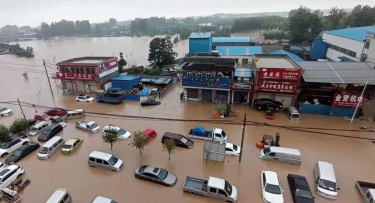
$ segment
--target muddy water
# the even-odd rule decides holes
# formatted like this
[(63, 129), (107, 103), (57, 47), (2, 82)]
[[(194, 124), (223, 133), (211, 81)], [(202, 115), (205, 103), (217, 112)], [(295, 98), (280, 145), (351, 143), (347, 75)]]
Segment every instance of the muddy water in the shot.
[[(23, 203), (45, 202), (57, 187), (69, 189), (75, 203), (90, 202), (97, 195), (107, 196), (122, 202), (152, 202), (173, 203), (178, 202), (185, 203), (221, 202), (216, 200), (189, 194), (182, 191), (182, 184), (187, 175), (203, 178), (214, 176), (226, 179), (239, 189), (239, 202), (262, 202), (260, 183), (260, 174), (262, 170), (270, 170), (278, 173), (284, 192), (285, 203), (292, 202), (286, 177), (288, 173), (300, 174), (307, 177), (317, 202), (325, 203), (332, 202), (315, 194), (312, 172), (314, 164), (320, 159), (334, 164), (339, 187), (341, 188), (337, 202), (342, 203), (362, 202), (354, 186), (355, 181), (359, 180), (375, 182), (375, 176), (373, 172), (375, 160), (373, 143), (366, 141), (272, 127), (250, 125), (246, 127), (242, 161), (240, 164), (237, 157), (227, 157), (224, 163), (210, 162), (206, 163), (203, 159), (203, 141), (195, 140), (195, 147), (189, 150), (177, 148), (170, 161), (166, 152), (162, 151), (161, 138), (162, 134), (167, 131), (185, 134), (196, 125), (201, 125), (206, 128), (217, 127), (223, 128), (229, 136), (229, 142), (240, 144), (242, 129), (240, 125), (224, 124), (216, 120), (212, 123), (182, 122), (100, 116), (89, 114), (86, 119), (97, 121), (101, 127), (110, 124), (120, 126), (131, 132), (153, 127), (159, 135), (146, 146), (142, 157), (135, 148), (129, 146), (129, 142), (120, 140), (114, 146), (112, 153), (124, 161), (125, 167), (120, 173), (87, 167), (87, 157), (91, 151), (96, 150), (111, 153), (110, 146), (102, 141), (100, 134), (92, 134), (75, 129), (73, 119), (60, 135), (65, 139), (79, 137), (84, 139), (84, 143), (76, 152), (69, 156), (64, 156), (59, 151), (48, 160), (42, 161), (36, 158), (37, 151), (17, 163), (27, 171), (23, 178), (31, 178), (31, 184), (21, 193)], [(8, 63), (35, 65), (41, 64), (41, 58), (52, 58), (55, 45), (34, 47), (40, 58), (24, 59), (11, 56), (0, 56), (0, 71), (3, 77), (0, 81), (0, 102), (15, 101), (17, 97), (23, 102), (48, 106), (57, 106), (69, 109), (83, 108), (89, 112), (93, 112), (140, 116), (182, 119), (212, 119), (214, 104), (194, 102), (181, 102), (179, 95), (182, 89), (179, 83), (169, 90), (166, 97), (162, 98), (160, 106), (141, 108), (138, 102), (125, 101), (122, 105), (112, 105), (92, 103), (76, 103), (73, 96), (61, 96), (61, 90), (53, 87), (54, 99), (52, 99), (45, 77), (41, 72), (42, 67), (12, 65)], [(245, 112), (249, 121), (266, 122), (272, 125), (311, 128), (332, 128), (352, 130), (358, 130), (358, 126), (363, 124), (356, 121), (351, 123), (340, 118), (336, 118), (308, 115), (302, 115), (301, 122), (291, 122), (281, 113), (276, 114), (276, 119), (272, 121), (266, 120), (263, 112), (256, 111), (245, 105), (234, 105), (233, 110), (238, 112), (229, 119), (233, 123), (240, 123)], [(302, 165), (298, 166), (259, 160), (258, 155), (259, 151), (254, 144), (265, 134), (273, 134), (280, 132), (282, 146), (300, 149), (302, 156)], [(141, 164), (157, 165), (175, 173), (179, 179), (177, 185), (171, 188), (157, 185), (134, 178), (134, 170)], [(374, 137), (373, 133), (342, 131), (314, 130), (319, 132), (370, 138)], [(0, 123), (9, 124), (14, 118), (22, 116), (18, 106), (10, 104), (0, 104), (15, 110), (15, 115), (8, 117), (0, 118)], [(74, 40), (70, 40), (70, 48), (61, 48), (60, 53), (66, 53), (66, 58), (75, 57), (69, 52), (74, 49)], [(30, 119), (35, 115), (35, 108), (24, 106), (25, 115)], [(23, 66), (28, 70), (35, 67), (27, 80), (21, 75)], [(373, 122), (363, 122), (368, 126), (374, 126)], [(14, 70), (5, 70), (5, 67), (14, 67)], [(37, 109), (38, 113), (44, 109)], [(88, 39), (75, 39), (79, 41)]]

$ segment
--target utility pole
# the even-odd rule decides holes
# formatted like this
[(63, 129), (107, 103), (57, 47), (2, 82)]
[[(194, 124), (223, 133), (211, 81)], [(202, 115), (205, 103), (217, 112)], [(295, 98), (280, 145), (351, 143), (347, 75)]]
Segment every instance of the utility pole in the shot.
[[(20, 102), (18, 98), (17, 99), (18, 103), (21, 110), (21, 112), (25, 120), (26, 122), (27, 120), (25, 114), (23, 110)], [(30, 131), (30, 126), (28, 127), (29, 129)]]
[(47, 70), (46, 64), (44, 58), (43, 60), (43, 64), (45, 68), (46, 75), (48, 80), (49, 85), (52, 96), (53, 98), (54, 96), (53, 91), (51, 86), (50, 81)]
[(247, 114), (245, 112), (243, 127), (242, 135), (241, 144), (240, 154), (239, 158), (239, 162), (241, 162), (242, 158), (243, 147), (244, 137), (246, 122), (246, 118)]

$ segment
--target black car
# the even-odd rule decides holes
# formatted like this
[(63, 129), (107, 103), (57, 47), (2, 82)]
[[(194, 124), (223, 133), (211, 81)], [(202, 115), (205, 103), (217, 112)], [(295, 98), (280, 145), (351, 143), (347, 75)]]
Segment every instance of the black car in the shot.
[(169, 139), (173, 139), (175, 143), (175, 146), (177, 146), (191, 149), (192, 148), (194, 147), (194, 142), (188, 138), (180, 134), (173, 133), (167, 132), (163, 135), (161, 142), (164, 143)]
[(146, 100), (141, 101), (141, 106), (147, 106), (156, 105), (160, 105), (161, 103), (157, 101), (150, 99)]
[(259, 109), (260, 110), (264, 109), (267, 110), (275, 110), (277, 111), (283, 108), (283, 104), (281, 102), (272, 100), (273, 99), (264, 98), (260, 98), (262, 99), (255, 99), (253, 102), (253, 106)]
[(54, 136), (58, 134), (59, 132), (63, 130), (63, 127), (59, 124), (53, 124), (43, 129), (42, 134), (38, 137), (38, 141), (46, 141), (50, 139)]
[(288, 174), (288, 176), (287, 177), (290, 188), (294, 203), (315, 203), (314, 199), (316, 198), (314, 197), (313, 197), (308, 183), (305, 177), (303, 176), (296, 175), (292, 174)]
[(37, 121), (34, 119), (28, 119), (27, 121), (29, 126), (33, 126)]
[(40, 147), (39, 143), (35, 142), (30, 142), (30, 143), (23, 145), (20, 147), (15, 151), (14, 151), (12, 155), (8, 157), (5, 161), (5, 164), (9, 165), (13, 164), (17, 162), (26, 156)]

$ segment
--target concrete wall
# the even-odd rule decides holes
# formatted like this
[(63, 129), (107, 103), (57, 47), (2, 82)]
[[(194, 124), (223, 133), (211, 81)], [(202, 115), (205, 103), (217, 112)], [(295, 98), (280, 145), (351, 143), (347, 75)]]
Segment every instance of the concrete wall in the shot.
[(364, 42), (362, 42), (354, 40), (347, 38), (337, 36), (325, 33), (324, 32), (322, 38), (325, 43), (337, 46), (351, 51), (356, 52), (356, 56), (352, 57), (336, 50), (329, 48), (327, 50), (326, 57), (332, 60), (336, 61), (340, 61), (342, 60), (337, 57), (341, 57), (344, 56), (356, 61), (359, 61), (363, 48), (364, 44)]

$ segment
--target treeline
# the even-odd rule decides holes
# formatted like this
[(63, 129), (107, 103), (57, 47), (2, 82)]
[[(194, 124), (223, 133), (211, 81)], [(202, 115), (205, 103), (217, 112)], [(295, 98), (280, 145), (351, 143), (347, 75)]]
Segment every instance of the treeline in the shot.
[(260, 30), (277, 29), (281, 29), (283, 30), (288, 29), (288, 19), (283, 17), (277, 16), (267, 16), (265, 17), (255, 17), (243, 18), (237, 19), (234, 23), (232, 27), (232, 32), (239, 32), (255, 30)]
[(28, 46), (26, 49), (23, 48), (18, 44), (13, 45), (0, 43), (0, 50), (9, 50), (9, 53), (12, 54), (23, 57), (29, 58), (34, 57), (34, 53), (33, 48)]
[(52, 22), (50, 25), (44, 22), (41, 25), (41, 33), (42, 37), (67, 36), (70, 36), (80, 34), (90, 34), (91, 32), (91, 26), (89, 21), (88, 20), (78, 21), (69, 21), (62, 19), (64, 20), (62, 20), (58, 22)]

